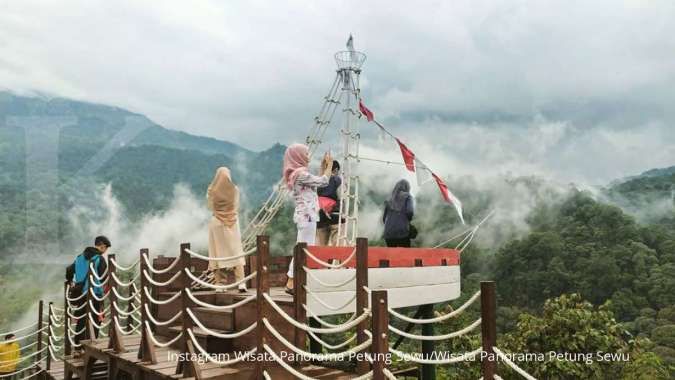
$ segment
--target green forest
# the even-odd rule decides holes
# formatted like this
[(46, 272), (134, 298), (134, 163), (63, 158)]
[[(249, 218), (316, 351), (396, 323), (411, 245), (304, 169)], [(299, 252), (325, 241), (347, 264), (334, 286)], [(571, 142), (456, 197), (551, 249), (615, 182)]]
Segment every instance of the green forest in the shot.
[[(630, 355), (630, 361), (585, 363), (564, 361), (524, 362), (522, 366), (539, 379), (675, 379), (675, 214), (673, 200), (675, 167), (650, 171), (635, 177), (619, 180), (592, 194), (573, 187), (547, 195), (546, 181), (533, 177), (504, 179), (508, 186), (532, 190), (534, 207), (526, 214), (524, 230), (517, 232), (495, 225), (490, 245), (479, 240), (462, 253), (462, 298), (451, 303), (457, 307), (478, 289), (480, 280), (493, 280), (497, 283), (499, 345), (511, 352), (621, 352)], [(23, 98), (0, 93), (0, 283), (4, 295), (0, 304), (0, 330), (6, 330), (30, 308), (37, 297), (59, 293), (61, 276), (34, 276), (42, 270), (41, 263), (22, 263), (16, 256), (33, 254), (25, 236), (51, 236), (68, 243), (72, 237), (66, 213), (102, 185), (108, 183), (132, 220), (168, 208), (175, 183), (185, 183), (200, 198), (217, 166), (230, 166), (249, 196), (244, 202), (248, 216), (260, 204), (279, 177), (283, 146), (277, 145), (263, 152), (251, 152), (236, 145), (172, 131), (153, 124), (119, 147), (95, 170), (83, 173), (81, 169), (124, 128), (125, 118), (138, 116), (121, 109), (57, 99), (49, 100)], [(77, 116), (77, 123), (60, 128), (56, 167), (52, 181), (27, 184), (26, 160), (30, 157), (24, 129), (9, 122), (9, 116), (39, 116), (64, 114)], [(436, 209), (436, 200), (419, 197), (417, 210), (430, 215), (415, 221), (422, 236), (437, 236), (458, 223), (451, 207)], [(457, 191), (470, 213), (467, 223), (474, 223), (489, 210), (501, 208), (493, 196), (471, 190), (470, 185)], [(282, 252), (293, 243), (294, 232), (289, 208), (285, 208), (268, 231)], [(475, 362), (440, 368), (442, 379), (480, 378), (479, 367)], [(469, 335), (437, 348), (461, 352), (477, 347), (479, 337)], [(478, 311), (473, 307), (458, 320), (446, 323), (439, 332), (452, 332), (477, 319)], [(378, 189), (361, 189), (363, 198), (378, 206), (386, 196)], [(28, 200), (51, 207), (26, 208)], [(517, 378), (504, 367), (502, 378)], [(26, 226), (29, 220), (44, 221), (36, 225)], [(415, 347), (404, 346), (404, 351), (416, 351)], [(430, 244), (422, 237), (416, 244)], [(375, 238), (370, 245), (383, 244)]]

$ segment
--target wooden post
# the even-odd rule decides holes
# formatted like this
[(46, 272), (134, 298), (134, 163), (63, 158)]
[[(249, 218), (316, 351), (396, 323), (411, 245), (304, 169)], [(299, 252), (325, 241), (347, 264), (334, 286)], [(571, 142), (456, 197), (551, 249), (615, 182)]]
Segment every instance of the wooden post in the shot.
[[(264, 346), (269, 341), (263, 319), (269, 316), (267, 305), (263, 295), (269, 292), (268, 264), (269, 254), (269, 236), (257, 235), (257, 249), (256, 268), (257, 272), (256, 289), (257, 294), (256, 301), (257, 320), (256, 335), (256, 339), (257, 355), (262, 358), (267, 356)], [(264, 379), (263, 374), (265, 370), (266, 366), (265, 360), (260, 359), (255, 361), (255, 369), (253, 379)]]
[[(433, 364), (422, 364), (422, 380), (436, 380), (436, 366)], [(433, 354), (435, 347), (435, 341), (425, 340), (422, 343), (422, 350), (423, 358), (429, 360), (434, 359)], [(426, 304), (420, 306), (421, 313), (424, 319), (430, 319), (434, 317), (434, 304)], [(422, 335), (427, 336), (434, 336), (434, 324), (432, 323), (422, 324)]]
[(149, 362), (153, 364), (157, 364), (156, 354), (149, 335), (152, 332), (147, 330), (146, 322), (150, 320), (147, 315), (146, 306), (149, 302), (144, 288), (149, 288), (152, 286), (145, 276), (144, 272), (149, 272), (147, 268), (147, 264), (143, 258), (144, 255), (149, 255), (149, 250), (146, 248), (142, 248), (139, 253), (139, 268), (141, 302), (140, 304), (141, 318), (141, 340), (138, 355), (138, 359), (144, 362)]
[(184, 243), (180, 245), (180, 253), (178, 269), (181, 273), (179, 277), (181, 282), (179, 288), (182, 292), (181, 296), (182, 306), (181, 304), (182, 318), (182, 337), (179, 341), (183, 356), (191, 358), (188, 363), (179, 360), (176, 369), (176, 374), (182, 374), (183, 377), (194, 377), (198, 380), (202, 378), (200, 369), (196, 361), (192, 360), (196, 353), (193, 345), (189, 336), (188, 331), (193, 329), (194, 324), (186, 310), (191, 307), (191, 302), (186, 290), (191, 288), (191, 281), (185, 270), (191, 270), (190, 265), (190, 254), (186, 251), (190, 249), (190, 243)]
[(69, 309), (68, 292), (69, 281), (65, 281), (64, 284), (64, 356), (71, 355), (71, 342), (69, 338), (70, 320), (69, 313)]
[[(368, 286), (368, 239), (360, 237), (356, 241), (356, 311), (357, 315), (362, 315), (368, 307), (369, 295), (365, 288)], [(369, 321), (366, 319), (357, 326), (357, 345), (367, 341), (368, 338), (365, 332), (368, 329)], [(370, 370), (370, 366), (367, 360), (359, 360), (356, 364), (357, 375), (363, 375)]]
[(54, 318), (53, 313), (52, 307), (54, 303), (50, 301), (48, 304), (48, 317), (47, 326), (48, 324), (47, 333), (47, 338), (46, 342), (48, 347), (46, 357), (46, 370), (51, 370), (51, 356), (50, 352), (52, 333), (52, 319)]
[(94, 281), (93, 275), (91, 269), (91, 263), (88, 263), (87, 270), (86, 280), (89, 286), (86, 290), (86, 294), (85, 299), (87, 303), (84, 309), (85, 309), (86, 313), (83, 317), (85, 320), (85, 328), (86, 334), (85, 338), (90, 340), (94, 340), (96, 336), (93, 324), (91, 322), (92, 318), (93, 320), (94, 311), (92, 307), (93, 303), (93, 298), (92, 294), (94, 285)]
[(484, 354), (481, 357), (481, 368), (483, 379), (493, 379), (496, 371), (496, 360), (493, 348), (496, 344), (496, 294), (494, 281), (481, 281), (481, 316), (482, 346)]
[(387, 290), (381, 290), (379, 291), (371, 291), (372, 314), (371, 329), (373, 337), (372, 348), (371, 348), (373, 363), (373, 380), (385, 380), (386, 378), (384, 371), (389, 353), (388, 342), (388, 313)]
[(116, 307), (118, 299), (116, 291), (118, 288), (118, 284), (113, 278), (113, 274), (116, 273), (116, 266), (111, 263), (115, 260), (115, 254), (110, 254), (108, 260), (109, 264), (108, 269), (109, 296), (110, 314), (108, 333), (109, 340), (108, 344), (108, 348), (112, 348), (115, 353), (120, 353), (126, 351), (122, 342), (122, 336), (118, 328), (116, 321), (119, 321), (119, 314)]
[[(294, 298), (295, 320), (306, 325), (307, 321), (307, 311), (304, 306), (307, 304), (307, 292), (305, 287), (307, 283), (307, 274), (304, 269), (306, 265), (307, 259), (305, 251), (307, 244), (303, 242), (304, 243), (296, 243), (294, 250)], [(295, 346), (303, 350), (306, 348), (307, 334), (304, 330), (296, 327), (294, 334), (294, 342)]]
[(40, 300), (38, 304), (38, 315), (37, 334), (36, 338), (37, 342), (37, 346), (36, 350), (37, 352), (36, 359), (36, 363), (39, 363), (41, 360), (41, 351), (43, 346), (42, 337), (43, 319), (43, 315), (44, 301)]

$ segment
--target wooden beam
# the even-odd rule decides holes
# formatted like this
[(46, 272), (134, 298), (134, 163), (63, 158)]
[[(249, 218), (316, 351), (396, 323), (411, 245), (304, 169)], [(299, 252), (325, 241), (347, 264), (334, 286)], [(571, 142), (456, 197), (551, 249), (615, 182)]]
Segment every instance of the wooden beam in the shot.
[[(307, 259), (305, 252), (307, 245), (306, 243), (297, 243), (294, 248), (294, 302), (295, 320), (303, 324), (307, 324), (307, 311), (304, 306), (307, 304), (307, 293), (306, 289), (307, 279), (307, 274), (304, 269)], [(295, 346), (303, 350), (306, 350), (307, 338), (307, 333), (303, 330), (296, 327), (294, 331), (294, 342)]]
[[(149, 303), (145, 290), (146, 286), (149, 290), (152, 286), (145, 276), (144, 272), (149, 272), (146, 261), (142, 258), (146, 254), (149, 258), (149, 251), (146, 247), (139, 251), (140, 292), (141, 298), (140, 306), (141, 316), (141, 340), (137, 357), (143, 362), (148, 362), (153, 364), (157, 363), (156, 355), (154, 347), (149, 336), (151, 332), (147, 330), (146, 321), (150, 321), (149, 320), (145, 306)], [(132, 302), (133, 298), (129, 301)]]
[(484, 379), (492, 379), (495, 375), (497, 363), (495, 359), (495, 354), (493, 348), (496, 344), (496, 289), (494, 281), (483, 281), (481, 284), (481, 320), (482, 346), (484, 354), (481, 361), (481, 371)]
[(46, 370), (50, 370), (51, 368), (51, 356), (49, 347), (51, 347), (50, 341), (52, 337), (52, 319), (54, 318), (52, 308), (53, 304), (54, 303), (50, 301), (48, 304), (48, 317), (47, 326), (48, 324), (47, 333), (47, 337), (46, 341), (48, 347), (46, 357)]
[[(259, 358), (264, 358), (267, 356), (263, 345), (268, 343), (269, 341), (263, 319), (269, 317), (268, 307), (263, 295), (269, 292), (268, 266), (269, 252), (269, 236), (258, 235), (256, 241), (257, 247), (256, 268), (257, 272), (256, 287), (256, 310), (257, 316), (256, 339), (257, 354)], [(255, 369), (253, 373), (252, 379), (257, 380), (264, 378), (263, 374), (267, 365), (264, 359), (255, 360)]]
[(371, 291), (372, 314), (371, 327), (373, 343), (371, 349), (373, 362), (372, 366), (373, 370), (373, 380), (385, 380), (386, 378), (384, 371), (386, 367), (386, 360), (389, 356), (388, 339), (388, 313), (387, 290), (381, 290), (379, 291)]
[(64, 284), (64, 344), (64, 356), (67, 356), (71, 354), (71, 342), (69, 338), (70, 318), (68, 315), (69, 314), (69, 310), (68, 291), (69, 281), (65, 281)]
[(181, 274), (179, 277), (181, 282), (179, 288), (182, 292), (181, 296), (182, 326), (182, 337), (179, 341), (183, 356), (190, 358), (189, 365), (182, 361), (178, 361), (175, 374), (180, 374), (184, 377), (195, 377), (200, 378), (200, 374), (201, 370), (196, 362), (192, 360), (193, 356), (190, 355), (190, 348), (188, 344), (191, 341), (187, 331), (193, 329), (194, 323), (187, 313), (187, 309), (191, 307), (191, 302), (186, 290), (191, 288), (191, 281), (185, 270), (191, 270), (190, 261), (190, 254), (186, 251), (190, 249), (190, 243), (184, 243), (180, 245), (180, 261), (178, 268)]
[[(38, 307), (37, 334), (36, 338), (37, 344), (36, 353), (37, 351), (35, 363), (39, 363), (41, 361), (42, 339), (43, 317), (44, 301), (39, 299)], [(49, 354), (46, 355), (49, 357)]]
[(110, 289), (109, 292), (110, 316), (108, 334), (109, 339), (108, 344), (108, 348), (112, 349), (116, 353), (126, 352), (121, 338), (121, 334), (114, 320), (119, 320), (119, 314), (115, 306), (118, 300), (117, 298), (117, 294), (114, 290), (118, 290), (118, 284), (113, 280), (112, 276), (116, 271), (116, 267), (112, 263), (115, 259), (115, 254), (110, 254), (108, 260), (109, 264), (108, 267), (108, 281)]

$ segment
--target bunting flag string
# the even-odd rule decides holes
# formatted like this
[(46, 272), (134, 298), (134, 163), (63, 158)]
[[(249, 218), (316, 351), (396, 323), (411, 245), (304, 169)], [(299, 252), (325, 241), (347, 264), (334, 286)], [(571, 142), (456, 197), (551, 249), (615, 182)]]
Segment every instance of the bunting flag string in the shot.
[(403, 160), (407, 170), (416, 174), (417, 182), (419, 186), (432, 180), (436, 182), (442, 197), (445, 202), (453, 205), (462, 223), (465, 224), (463, 217), (463, 213), (461, 201), (451, 192), (443, 180), (423, 163), (402, 141), (390, 132), (380, 123), (376, 120), (373, 112), (367, 108), (361, 99), (359, 99), (359, 109), (362, 115), (365, 116), (368, 122), (374, 122), (380, 129), (384, 133), (396, 140), (402, 155)]

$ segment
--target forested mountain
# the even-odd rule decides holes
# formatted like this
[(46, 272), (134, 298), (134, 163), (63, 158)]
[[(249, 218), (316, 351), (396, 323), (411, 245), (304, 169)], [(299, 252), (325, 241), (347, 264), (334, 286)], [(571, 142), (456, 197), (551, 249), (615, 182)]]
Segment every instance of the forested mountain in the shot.
[[(631, 363), (557, 363), (548, 367), (534, 361), (522, 365), (539, 378), (672, 379), (675, 362), (675, 167), (650, 170), (642, 174), (616, 181), (592, 193), (554, 184), (535, 177), (501, 178), (485, 183), (469, 178), (457, 182), (453, 189), (464, 203), (469, 225), (494, 208), (497, 213), (462, 256), (462, 298), (453, 304), (459, 304), (477, 290), (479, 280), (489, 279), (497, 282), (499, 340), (512, 352), (566, 351), (571, 352), (620, 351), (634, 355)], [(255, 210), (279, 178), (284, 147), (278, 144), (263, 152), (253, 152), (234, 144), (165, 129), (142, 116), (118, 108), (60, 99), (30, 98), (0, 92), (0, 286), (8, 295), (0, 305), (0, 326), (8, 326), (51, 284), (58, 284), (61, 276), (30, 278), (47, 267), (7, 264), (8, 255), (22, 252), (29, 224), (31, 236), (53, 236), (67, 240), (71, 226), (66, 214), (82, 202), (92, 202), (90, 195), (104, 184), (108, 184), (129, 218), (144, 221), (143, 216), (169, 208), (176, 184), (183, 183), (200, 200), (217, 166), (229, 166), (242, 191), (245, 210)], [(438, 207), (438, 200), (422, 194), (417, 201), (415, 223), (421, 233), (415, 244), (427, 246), (441, 240), (452, 227), (459, 228), (454, 209)], [(287, 247), (294, 241), (294, 227), (287, 207), (269, 230), (275, 243)], [(361, 188), (363, 207), (377, 214), (386, 194), (383, 188)], [(479, 378), (476, 364), (467, 363), (442, 374), (442, 378)], [(457, 321), (448, 322), (439, 333), (452, 332), (478, 318), (476, 310), (469, 310)], [(463, 337), (439, 348), (460, 352), (481, 344), (472, 337)], [(502, 378), (518, 378), (507, 371)], [(47, 127), (61, 123), (56, 130)], [(48, 119), (66, 116), (72, 119)], [(376, 238), (370, 244), (382, 244)], [(58, 293), (59, 285), (50, 290)]]

